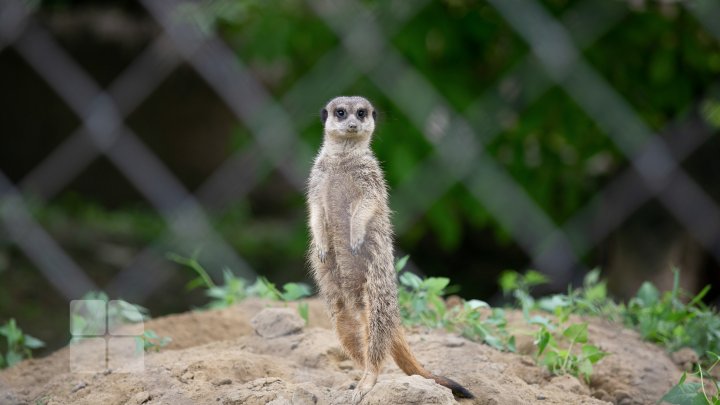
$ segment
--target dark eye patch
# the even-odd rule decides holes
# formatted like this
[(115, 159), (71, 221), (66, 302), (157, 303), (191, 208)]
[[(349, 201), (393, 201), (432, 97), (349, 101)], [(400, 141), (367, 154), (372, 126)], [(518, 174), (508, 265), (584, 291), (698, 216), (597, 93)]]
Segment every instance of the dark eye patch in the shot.
[(347, 113), (345, 109), (343, 108), (338, 108), (337, 110), (336, 108), (335, 114), (337, 118), (342, 119), (346, 118)]
[(357, 117), (361, 119), (361, 120), (365, 118), (367, 114), (367, 111), (364, 109), (359, 109), (356, 113)]

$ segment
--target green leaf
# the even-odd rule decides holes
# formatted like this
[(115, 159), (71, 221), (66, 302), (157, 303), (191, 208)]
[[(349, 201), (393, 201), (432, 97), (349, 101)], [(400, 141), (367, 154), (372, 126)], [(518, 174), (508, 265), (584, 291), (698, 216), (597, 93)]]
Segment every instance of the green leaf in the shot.
[(598, 283), (600, 284), (593, 285), (585, 289), (585, 295), (587, 299), (596, 302), (605, 300), (607, 297), (607, 288), (605, 283)]
[(422, 279), (416, 275), (409, 272), (405, 272), (400, 275), (400, 283), (408, 287), (412, 290), (419, 290), (422, 284)]
[(594, 285), (598, 283), (599, 281), (600, 273), (600, 269), (598, 268), (594, 268), (594, 269), (587, 273), (584, 278), (583, 283), (584, 287), (586, 288)]
[(640, 301), (641, 305), (648, 306), (652, 306), (656, 304), (659, 300), (660, 294), (656, 287), (652, 283), (645, 281), (641, 286), (637, 293), (637, 299)]
[(537, 356), (540, 357), (543, 353), (549, 344), (552, 338), (551, 333), (544, 328), (540, 330), (537, 340), (536, 339), (535, 343), (538, 349)]
[(7, 367), (11, 367), (16, 364), (22, 361), (23, 358), (22, 353), (14, 351), (10, 351), (6, 353), (6, 359)]
[(427, 289), (427, 291), (434, 294), (441, 295), (444, 289), (446, 288), (450, 281), (448, 278), (442, 277), (430, 277), (422, 281), (422, 286)]
[(530, 270), (525, 273), (524, 278), (525, 282), (527, 286), (532, 286), (544, 284), (548, 282), (548, 277), (543, 274), (534, 270)]
[(717, 129), (720, 128), (720, 104), (717, 100), (711, 99), (706, 99), (702, 104), (701, 109), (701, 113), (706, 122), (712, 126)]
[(473, 299), (471, 300), (467, 301), (466, 300), (465, 305), (472, 310), (475, 310), (481, 308), (490, 308), (490, 305), (486, 302), (481, 300)]
[(549, 319), (545, 317), (539, 315), (535, 315), (528, 319), (529, 324), (545, 326), (544, 327), (549, 330), (553, 330), (555, 328), (554, 327)]
[(157, 333), (153, 330), (147, 330), (143, 333), (146, 338), (153, 339), (157, 339), (158, 337)]
[(401, 258), (398, 260), (397, 261), (395, 265), (396, 272), (398, 272), (398, 273), (403, 270), (406, 265), (408, 261), (410, 256), (409, 255), (405, 255), (405, 256)]
[(548, 297), (541, 298), (538, 302), (538, 307), (543, 310), (549, 312), (554, 312), (558, 308), (567, 307), (572, 304), (568, 296), (559, 294), (555, 294), (555, 295)]
[(297, 307), (299, 315), (304, 319), (306, 326), (309, 322), (309, 306), (307, 302), (300, 302)]
[(507, 342), (507, 348), (509, 352), (515, 353), (517, 352), (515, 336), (510, 336), (510, 337)]
[(504, 350), (504, 345), (503, 347), (502, 341), (495, 336), (490, 334), (486, 334), (483, 340), (486, 343), (492, 347), (499, 350)]
[(500, 275), (498, 281), (502, 290), (504, 294), (507, 294), (514, 289), (518, 288), (518, 281), (519, 275), (517, 272), (510, 270), (504, 270)]
[(600, 360), (605, 357), (608, 353), (602, 351), (597, 347), (593, 345), (582, 345), (582, 351), (583, 357), (588, 360), (593, 364), (597, 363)]
[(30, 335), (26, 334), (24, 336), (24, 341), (25, 347), (32, 349), (35, 349), (40, 348), (45, 346), (44, 342)]
[(283, 287), (282, 299), (285, 301), (294, 301), (304, 297), (307, 297), (311, 295), (311, 291), (310, 287), (306, 284), (302, 283), (294, 283), (286, 283)]
[(201, 277), (197, 277), (186, 284), (185, 287), (186, 290), (190, 291), (200, 287), (206, 286), (205, 282)]
[(571, 325), (563, 331), (563, 335), (571, 341), (574, 341), (579, 343), (583, 343), (587, 342), (588, 336), (588, 323), (580, 323)]
[(592, 376), (593, 369), (592, 362), (587, 359), (583, 359), (585, 360), (580, 361), (577, 366), (578, 372), (581, 375), (586, 378), (587, 380), (591, 374)]
[[(682, 405), (694, 405), (698, 403), (706, 404), (706, 402), (704, 397), (700, 391), (701, 387), (701, 383), (684, 383), (686, 377), (685, 372), (680, 382), (661, 398), (661, 400), (671, 404)], [(700, 398), (703, 402), (697, 402)]]

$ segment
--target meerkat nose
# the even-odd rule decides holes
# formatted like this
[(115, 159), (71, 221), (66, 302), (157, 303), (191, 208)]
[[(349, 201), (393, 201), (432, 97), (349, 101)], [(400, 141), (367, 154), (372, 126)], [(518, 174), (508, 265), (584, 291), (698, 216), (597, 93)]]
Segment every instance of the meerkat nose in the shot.
[(348, 127), (351, 129), (357, 129), (357, 123), (353, 122), (352, 122), (348, 124)]

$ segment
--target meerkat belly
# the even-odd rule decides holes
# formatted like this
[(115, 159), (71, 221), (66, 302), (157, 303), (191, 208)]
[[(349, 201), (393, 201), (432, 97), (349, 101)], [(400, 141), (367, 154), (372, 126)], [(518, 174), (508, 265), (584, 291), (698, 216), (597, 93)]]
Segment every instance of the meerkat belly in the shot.
[(327, 185), (323, 188), (326, 192), (324, 197), (327, 210), (327, 223), (330, 231), (331, 243), (336, 246), (336, 251), (343, 251), (343, 243), (349, 248), (351, 221), (354, 205), (358, 201), (361, 196), (361, 192), (359, 188), (348, 175), (336, 174), (327, 178)]

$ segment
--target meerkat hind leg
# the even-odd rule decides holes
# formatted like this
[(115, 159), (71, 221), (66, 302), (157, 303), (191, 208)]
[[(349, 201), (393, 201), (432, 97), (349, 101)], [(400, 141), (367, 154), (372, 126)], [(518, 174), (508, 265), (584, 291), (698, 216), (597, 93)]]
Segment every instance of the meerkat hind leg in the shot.
[(361, 323), (355, 317), (342, 301), (338, 301), (335, 305), (336, 313), (335, 311), (334, 324), (339, 340), (343, 348), (346, 352), (359, 367), (365, 368), (365, 353), (366, 349), (360, 334), (361, 330)]
[(380, 373), (382, 366), (382, 360), (372, 355), (372, 349), (373, 337), (370, 329), (369, 306), (366, 306), (361, 312), (362, 331), (364, 335), (364, 340), (366, 343), (364, 347), (365, 365), (363, 375), (357, 385), (353, 397), (353, 404), (359, 403), (362, 399), (374, 386)]

